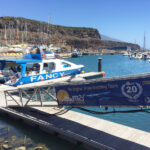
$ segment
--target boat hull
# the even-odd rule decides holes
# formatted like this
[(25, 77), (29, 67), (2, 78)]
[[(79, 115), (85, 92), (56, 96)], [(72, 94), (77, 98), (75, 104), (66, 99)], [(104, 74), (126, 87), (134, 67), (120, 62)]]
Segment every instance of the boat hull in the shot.
[(37, 82), (41, 82), (43, 81), (55, 79), (64, 77), (74, 75), (79, 74), (83, 71), (84, 67), (79, 68), (75, 69), (74, 69), (63, 71), (49, 73), (36, 75), (22, 77), (15, 83), (9, 85), (16, 86), (26, 84)]

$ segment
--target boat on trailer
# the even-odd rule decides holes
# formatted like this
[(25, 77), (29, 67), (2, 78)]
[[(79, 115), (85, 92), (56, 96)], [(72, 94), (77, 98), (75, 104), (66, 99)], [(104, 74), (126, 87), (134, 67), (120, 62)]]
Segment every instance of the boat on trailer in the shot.
[(16, 86), (26, 84), (48, 80), (70, 76), (78, 74), (83, 73), (84, 66), (82, 65), (77, 65), (63, 59), (58, 59), (54, 53), (46, 50), (45, 47), (43, 50), (42, 46), (40, 46), (35, 48), (36, 53), (32, 54), (24, 54), (22, 59), (8, 59), (4, 58), (0, 59), (0, 82), (1, 84), (5, 84), (13, 86)]

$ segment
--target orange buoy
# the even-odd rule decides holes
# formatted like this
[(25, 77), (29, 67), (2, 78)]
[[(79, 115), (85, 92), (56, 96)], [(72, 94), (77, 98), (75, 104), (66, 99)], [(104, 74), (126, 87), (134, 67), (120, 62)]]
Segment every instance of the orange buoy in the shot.
[(16, 83), (17, 78), (15, 77), (17, 76), (11, 76), (11, 83)]
[(41, 55), (42, 60), (43, 58), (44, 60), (46, 56), (43, 52)]

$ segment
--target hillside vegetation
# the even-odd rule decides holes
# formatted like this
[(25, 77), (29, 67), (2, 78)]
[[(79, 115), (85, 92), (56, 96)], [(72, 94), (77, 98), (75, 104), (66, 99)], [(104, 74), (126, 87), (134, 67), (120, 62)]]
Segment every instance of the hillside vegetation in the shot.
[[(55, 46), (64, 47), (69, 50), (71, 50), (75, 48), (92, 50), (96, 50), (102, 48), (107, 48), (107, 45), (111, 46), (112, 42), (108, 43), (109, 42), (105, 43), (104, 42), (101, 38), (100, 34), (97, 29), (92, 28), (78, 27), (68, 27), (57, 25), (48, 24), (48, 23), (29, 19), (12, 17), (0, 17), (0, 42), (4, 44), (16, 44), (21, 43), (38, 44), (43, 43), (52, 44)], [(134, 44), (130, 44), (132, 48), (132, 46), (135, 48), (139, 48), (139, 46)], [(113, 45), (118, 44), (117, 42), (113, 42)], [(129, 44), (128, 43), (121, 42), (125, 45)]]

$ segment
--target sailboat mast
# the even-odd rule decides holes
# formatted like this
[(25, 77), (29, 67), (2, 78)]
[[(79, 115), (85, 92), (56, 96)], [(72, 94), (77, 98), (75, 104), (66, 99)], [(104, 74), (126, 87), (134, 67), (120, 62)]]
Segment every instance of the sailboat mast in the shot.
[(11, 44), (11, 25), (9, 21), (9, 28), (8, 26), (9, 32), (9, 44)]
[(5, 26), (5, 34), (4, 35), (5, 43), (7, 46), (7, 32), (6, 23)]
[(51, 43), (49, 42), (50, 40), (50, 14), (48, 17), (48, 43)]
[(16, 28), (17, 32), (16, 37), (16, 42), (19, 42), (19, 28), (18, 30), (19, 26), (18, 28), (19, 24), (19, 22), (20, 21), (16, 20), (17, 26), (17, 30)]
[(147, 49), (146, 48), (146, 40), (145, 31), (144, 33), (144, 37), (143, 46), (143, 50)]
[(24, 34), (23, 29), (24, 31), (23, 27), (23, 23), (21, 23), (21, 27), (22, 39), (22, 45), (24, 42)]
[(25, 23), (25, 32), (26, 40), (26, 44), (28, 41), (28, 32), (27, 29), (28, 31), (27, 24), (28, 23)]

